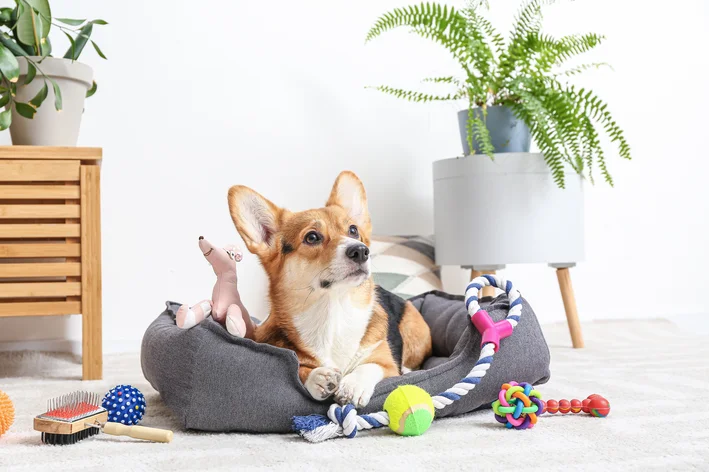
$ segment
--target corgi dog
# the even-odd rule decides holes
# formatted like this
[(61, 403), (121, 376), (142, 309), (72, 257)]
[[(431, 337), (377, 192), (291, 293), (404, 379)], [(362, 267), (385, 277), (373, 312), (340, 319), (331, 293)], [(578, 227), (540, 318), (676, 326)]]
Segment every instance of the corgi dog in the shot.
[(352, 172), (344, 171), (337, 178), (324, 208), (294, 212), (279, 207), (247, 186), (233, 186), (228, 193), (229, 210), (234, 223), (248, 250), (259, 258), (269, 279), (270, 316), (253, 331), (255, 341), (293, 350), (299, 359), (299, 376), (305, 388), (314, 399), (321, 401), (333, 396), (339, 404), (367, 405), (378, 382), (385, 378), (399, 375), (418, 368), (431, 353), (432, 345), (430, 330), (422, 316), (412, 304), (375, 285), (372, 277), (369, 246), (372, 229), (365, 190), (359, 178)]

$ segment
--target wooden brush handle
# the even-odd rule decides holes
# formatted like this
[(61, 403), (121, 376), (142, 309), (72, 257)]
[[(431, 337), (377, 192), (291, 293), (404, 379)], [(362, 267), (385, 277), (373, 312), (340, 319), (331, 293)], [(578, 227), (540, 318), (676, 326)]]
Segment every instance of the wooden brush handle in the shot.
[(116, 436), (127, 436), (132, 438), (146, 440), (150, 441), (167, 443), (171, 441), (173, 436), (173, 432), (169, 430), (139, 426), (129, 426), (118, 423), (106, 422), (103, 428), (103, 432)]

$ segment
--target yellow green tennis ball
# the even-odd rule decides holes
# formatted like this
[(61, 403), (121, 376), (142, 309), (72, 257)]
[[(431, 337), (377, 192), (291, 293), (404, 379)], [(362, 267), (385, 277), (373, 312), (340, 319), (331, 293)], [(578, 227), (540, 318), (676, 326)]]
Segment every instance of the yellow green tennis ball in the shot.
[(434, 417), (434, 407), (431, 397), (425, 390), (413, 385), (404, 385), (398, 387), (386, 398), (383, 408), (387, 412), (390, 421), (389, 426), (393, 431), (400, 435), (407, 436), (417, 436), (423, 434), (430, 426)]

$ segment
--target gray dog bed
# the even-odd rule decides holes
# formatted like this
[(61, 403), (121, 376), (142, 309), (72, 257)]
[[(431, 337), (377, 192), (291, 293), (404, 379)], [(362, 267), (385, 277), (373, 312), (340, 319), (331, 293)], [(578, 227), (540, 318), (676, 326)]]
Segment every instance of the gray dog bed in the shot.
[[(149, 326), (142, 341), (141, 362), (144, 375), (185, 428), (208, 431), (235, 431), (261, 433), (283, 433), (291, 431), (291, 418), (296, 415), (325, 414), (332, 401), (320, 402), (313, 400), (300, 381), (298, 375), (298, 361), (295, 352), (231, 336), (225, 328), (210, 318), (189, 330), (182, 330), (175, 325), (174, 316), (180, 304), (168, 302), (166, 310)], [(469, 320), (462, 297), (449, 295), (441, 292), (431, 292), (410, 299), (432, 329), (433, 353), (421, 370), (380, 382), (369, 404), (359, 414), (381, 411), (385, 398), (396, 387), (403, 384), (415, 384), (433, 395), (443, 392), (465, 376), (476, 362), (480, 352), (480, 335)], [(525, 299), (520, 322), (511, 336), (503, 340), (492, 367), (478, 387), (460, 400), (435, 414), (439, 417), (457, 415), (487, 406), (496, 399), (500, 386), (510, 380), (523, 381), (535, 384), (545, 383), (549, 378), (549, 351), (534, 312)], [(481, 303), (495, 321), (503, 319), (508, 312), (508, 300), (504, 294), (493, 300)]]

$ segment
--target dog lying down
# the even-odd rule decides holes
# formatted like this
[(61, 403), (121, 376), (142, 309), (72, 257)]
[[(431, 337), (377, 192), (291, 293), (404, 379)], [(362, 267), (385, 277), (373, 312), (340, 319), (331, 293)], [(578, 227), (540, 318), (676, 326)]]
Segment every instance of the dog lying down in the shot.
[(371, 223), (364, 186), (354, 173), (345, 170), (337, 177), (325, 207), (299, 212), (292, 212), (279, 207), (248, 187), (234, 185), (228, 194), (230, 212), (236, 228), (250, 252), (258, 256), (268, 276), (271, 314), (260, 326), (251, 326), (254, 340), (295, 351), (300, 362), (299, 375), (310, 395), (317, 400), (324, 400), (332, 396), (341, 404), (351, 403), (358, 407), (366, 406), (377, 383), (383, 379), (418, 369), (431, 353), (431, 333), (422, 316), (412, 304), (375, 285), (373, 281), (368, 247), (371, 235)]

